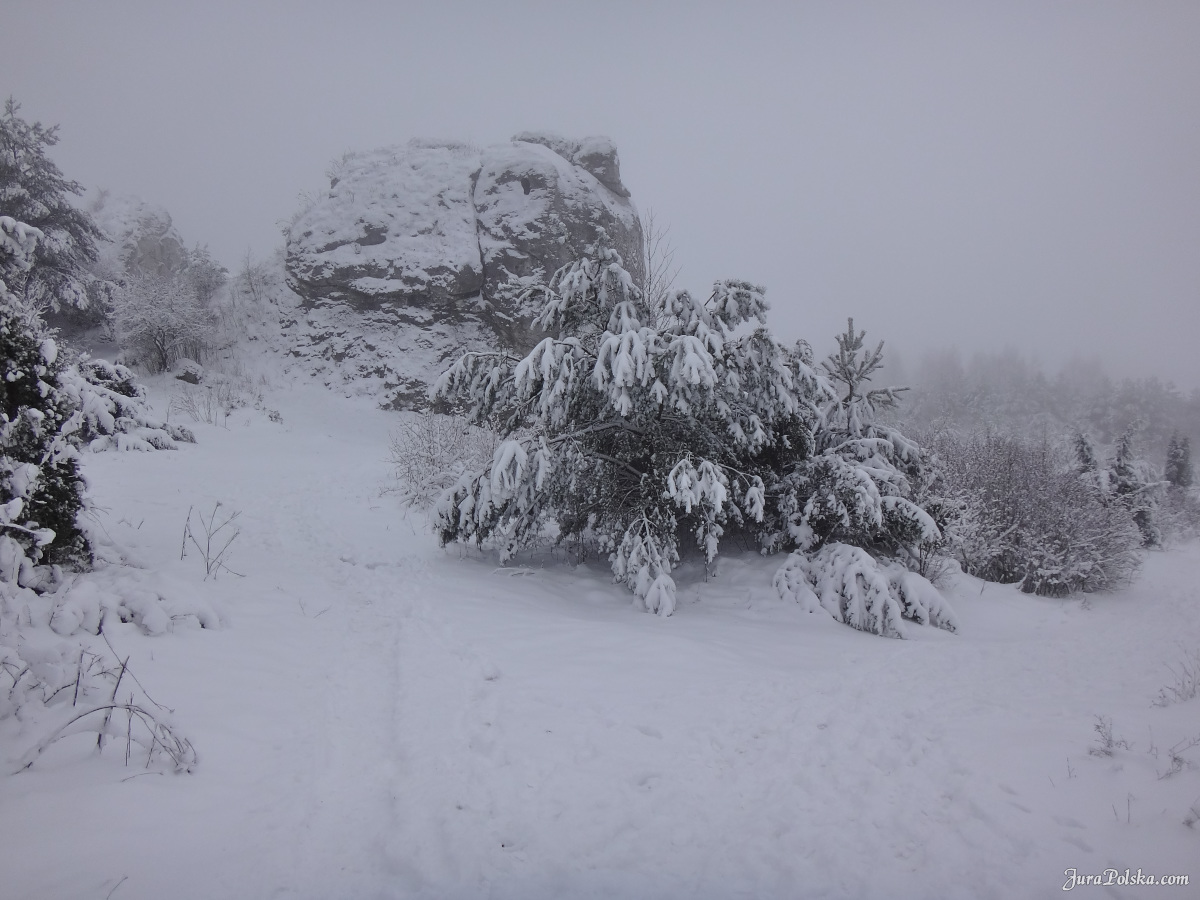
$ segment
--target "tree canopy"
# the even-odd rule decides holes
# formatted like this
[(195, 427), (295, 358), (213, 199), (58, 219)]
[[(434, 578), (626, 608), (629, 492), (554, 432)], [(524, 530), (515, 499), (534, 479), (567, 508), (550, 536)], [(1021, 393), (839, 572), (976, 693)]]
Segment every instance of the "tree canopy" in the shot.
[(72, 205), (70, 196), (83, 193), (79, 182), (67, 179), (48, 155), (48, 150), (58, 143), (58, 126), (45, 127), (39, 122), (29, 123), (18, 115), (21, 106), (10, 96), (0, 117), (0, 213), (39, 229), (42, 236), (33, 252), (32, 264), (24, 269), (7, 265), (0, 273), (9, 290), (33, 307), (57, 311), (64, 307), (86, 309), (96, 300), (102, 286), (87, 270), (87, 265), (96, 259), (96, 242), (105, 237), (86, 213)]

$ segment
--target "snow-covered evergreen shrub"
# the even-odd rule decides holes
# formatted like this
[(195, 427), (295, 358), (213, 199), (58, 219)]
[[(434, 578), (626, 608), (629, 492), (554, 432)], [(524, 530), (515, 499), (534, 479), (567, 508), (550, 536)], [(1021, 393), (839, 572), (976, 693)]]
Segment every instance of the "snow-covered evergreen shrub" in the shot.
[[(59, 381), (65, 368), (56, 344), (35, 315), (0, 283), (0, 535), (0, 579), (28, 581), (34, 577), (35, 563), (85, 563), (90, 557), (87, 540), (75, 521), (84, 504), (84, 480), (78, 468), (77, 451), (68, 436), (79, 427), (81, 417)], [(40, 232), (8, 217), (0, 217), (0, 254), (8, 269), (29, 265)]]
[(195, 436), (184, 426), (166, 423), (153, 415), (145, 399), (146, 391), (128, 368), (102, 360), (83, 357), (76, 366), (65, 369), (62, 375), (63, 390), (82, 415), (78, 430), (72, 433), (72, 440), (93, 453), (108, 450), (149, 450), (176, 449), (176, 441), (195, 443)]
[(1193, 468), (1190, 453), (1190, 439), (1186, 436), (1181, 436), (1176, 431), (1170, 438), (1164, 471), (1164, 480), (1174, 487), (1185, 489), (1190, 488), (1193, 483)]
[(1160, 481), (1148, 463), (1137, 456), (1134, 447), (1134, 428), (1128, 428), (1118, 440), (1109, 470), (1109, 481), (1113, 499), (1127, 510), (1141, 533), (1143, 546), (1156, 547), (1162, 544), (1162, 535), (1157, 521)]
[[(858, 360), (862, 336), (851, 329), (840, 343), (843, 366), (831, 359), (824, 371), (814, 365), (807, 344), (784, 347), (762, 325), (767, 307), (762, 288), (742, 281), (719, 281), (703, 303), (686, 291), (665, 291), (648, 297), (635, 286), (616, 252), (600, 246), (556, 273), (543, 291), (544, 304), (536, 325), (551, 333), (523, 359), (503, 353), (467, 353), (439, 379), (434, 397), (466, 405), (471, 422), (493, 424), (501, 440), (488, 464), (467, 474), (442, 497), (436, 512), (441, 540), (492, 540), (506, 559), (554, 524), (559, 539), (578, 538), (607, 552), (617, 580), (627, 585), (646, 609), (667, 616), (674, 610), (676, 589), (670, 574), (690, 544), (711, 564), (727, 531), (741, 531), (766, 550), (816, 551), (831, 541), (856, 544), (877, 553), (938, 534), (933, 519), (912, 501), (904, 469), (921, 465), (921, 450), (897, 432), (877, 424), (873, 414), (884, 398), (862, 388), (879, 359)], [(857, 627), (885, 627), (886, 619), (842, 618)], [(849, 376), (845, 397), (834, 385)]]
[(794, 600), (810, 612), (822, 607), (838, 621), (859, 629), (891, 637), (903, 637), (902, 618), (952, 631), (958, 630), (954, 614), (939, 592), (924, 578), (898, 564), (881, 566), (864, 549), (834, 542), (827, 544), (814, 553), (794, 552), (776, 574), (774, 584), (781, 597)]
[(862, 331), (856, 333), (851, 319), (846, 332), (837, 336), (838, 350), (821, 364), (835, 390), (832, 399), (818, 403), (819, 417), (813, 429), (813, 457), (781, 479), (784, 505), (800, 512), (789, 516), (786, 527), (799, 549), (805, 550), (836, 541), (891, 554), (926, 543), (935, 544), (941, 537), (935, 518), (912, 499), (914, 486), (923, 485), (928, 501), (935, 498), (936, 473), (931, 455), (878, 417), (881, 410), (895, 407), (898, 388), (870, 389), (866, 386), (874, 372), (882, 367), (882, 341), (874, 350), (864, 351)]
[(986, 433), (964, 437), (946, 433), (934, 445), (944, 469), (948, 494), (958, 501), (961, 513), (947, 533), (947, 545), (965, 572), (994, 582), (1019, 583), (1025, 592), (1054, 596), (1113, 588), (1131, 577), (1140, 564), (1141, 535), (1126, 509), (1103, 493), (1094, 472), (1080, 459), (1073, 463), (1067, 454), (1044, 439), (1030, 443), (1018, 437)]

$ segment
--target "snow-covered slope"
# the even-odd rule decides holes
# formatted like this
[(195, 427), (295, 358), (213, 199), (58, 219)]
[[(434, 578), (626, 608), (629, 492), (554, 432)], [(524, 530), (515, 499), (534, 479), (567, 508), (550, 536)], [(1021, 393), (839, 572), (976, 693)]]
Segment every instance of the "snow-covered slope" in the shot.
[[(32, 723), (0, 722), (0, 895), (9, 898), (408, 898), (693, 897), (1032, 898), (1062, 896), (1067, 871), (1191, 875), (1188, 887), (1078, 887), (1084, 893), (1116, 897), (1194, 897), (1200, 877), (1200, 746), (1200, 697), (1160, 707), (1151, 705), (1186, 655), (1200, 650), (1200, 547), (1151, 554), (1139, 581), (1117, 595), (1051, 601), (961, 577), (950, 590), (961, 631), (913, 628), (907, 642), (872, 637), (780, 601), (770, 584), (779, 559), (728, 557), (714, 580), (680, 570), (680, 609), (666, 621), (637, 611), (601, 561), (573, 566), (556, 551), (522, 557), (505, 569), (484, 553), (437, 547), (422, 518), (386, 495), (388, 436), (397, 419), (374, 404), (273, 376), (262, 403), (233, 413), (226, 428), (193, 423), (199, 442), (165, 454), (102, 454), (85, 461), (101, 524), (129, 557), (223, 613), (228, 626), (148, 637), (131, 625), (107, 624), (108, 640), (196, 747), (200, 762), (192, 775), (161, 775), (94, 749), (94, 735), (60, 741), (29, 770), (8, 776), (9, 764), (38, 739)], [(196, 554), (179, 559), (180, 534), (190, 506), (206, 510), (218, 501), (242, 513), (227, 572), (207, 581)], [(1097, 716), (1111, 724), (1112, 743), (1098, 739)]]

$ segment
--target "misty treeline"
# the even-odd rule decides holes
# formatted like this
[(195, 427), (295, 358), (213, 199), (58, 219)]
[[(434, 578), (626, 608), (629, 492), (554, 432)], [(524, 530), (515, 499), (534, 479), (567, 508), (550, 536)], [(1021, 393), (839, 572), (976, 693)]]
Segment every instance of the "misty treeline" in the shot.
[(909, 386), (900, 415), (909, 426), (925, 431), (946, 428), (1009, 432), (1029, 437), (1085, 431), (1101, 444), (1114, 444), (1127, 429), (1134, 428), (1141, 449), (1149, 459), (1163, 465), (1173, 436), (1184, 436), (1193, 444), (1200, 439), (1200, 387), (1187, 393), (1156, 377), (1113, 379), (1098, 361), (1072, 360), (1051, 371), (1012, 348), (998, 353), (977, 353), (966, 359), (955, 349), (925, 353), (916, 365), (893, 365), (887, 375)]

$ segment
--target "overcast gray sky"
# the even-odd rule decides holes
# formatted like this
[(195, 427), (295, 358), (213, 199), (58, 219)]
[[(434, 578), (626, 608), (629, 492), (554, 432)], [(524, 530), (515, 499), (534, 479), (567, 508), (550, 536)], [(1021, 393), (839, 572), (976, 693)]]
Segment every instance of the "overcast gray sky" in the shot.
[(777, 331), (827, 350), (847, 315), (914, 361), (926, 345), (956, 345), (965, 354), (1016, 346), (1052, 366), (1073, 356), (1097, 356), (1113, 374), (1157, 374), (1192, 389), (1200, 379), (1200, 2), (1103, 2), (809, 3), (501, 2), (381, 3), (0, 2), (0, 90), (22, 102), (24, 117), (62, 126), (54, 157), (69, 178), (164, 205), (188, 242), (205, 243), (231, 270), (248, 249), (262, 258), (282, 243), (276, 223), (293, 213), (299, 192), (322, 190), (326, 165), (344, 150), (372, 148), (421, 136), (497, 142), (525, 129), (612, 136), (620, 148), (623, 176), (639, 207), (670, 226), (684, 285), (701, 291), (716, 277), (736, 276), (766, 284)]

